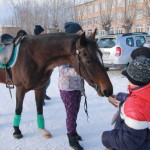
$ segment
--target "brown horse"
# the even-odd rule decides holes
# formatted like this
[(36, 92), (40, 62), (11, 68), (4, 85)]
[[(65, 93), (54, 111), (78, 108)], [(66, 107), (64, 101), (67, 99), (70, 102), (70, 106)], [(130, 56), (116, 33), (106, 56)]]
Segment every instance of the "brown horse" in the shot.
[[(50, 137), (51, 135), (45, 128), (44, 124), (43, 111), (43, 104), (42, 106), (44, 88), (45, 84), (49, 78), (52, 72), (53, 68), (62, 64), (72, 64), (77, 73), (81, 76), (92, 86), (97, 90), (98, 95), (103, 96), (108, 96), (112, 95), (113, 91), (112, 85), (108, 76), (104, 68), (102, 60), (102, 55), (98, 48), (96, 43), (94, 40), (86, 38), (84, 32), (81, 36), (77, 35), (57, 34), (52, 34), (42, 35), (36, 36), (26, 35), (20, 45), (20, 49), (18, 58), (15, 65), (12, 69), (12, 80), (16, 87), (16, 107), (15, 111), (14, 124), (13, 124), (15, 132), (13, 134), (15, 138), (21, 138), (22, 134), (19, 128), (23, 106), (24, 97), (27, 92), (31, 90), (35, 90), (35, 97), (37, 109), (37, 118), (38, 128), (40, 128), (44, 134), (45, 137)], [(5, 72), (0, 68), (0, 82), (5, 84)]]

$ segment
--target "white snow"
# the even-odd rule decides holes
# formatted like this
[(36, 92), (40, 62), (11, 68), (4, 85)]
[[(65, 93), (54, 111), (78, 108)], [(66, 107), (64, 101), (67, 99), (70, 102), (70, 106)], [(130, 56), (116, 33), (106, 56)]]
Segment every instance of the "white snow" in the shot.
[[(14, 131), (13, 126), (13, 121), (15, 109), (15, 89), (12, 90), (13, 97), (11, 100), (8, 89), (6, 89), (4, 84), (0, 84), (0, 129), (0, 150), (73, 150), (70, 148), (66, 134), (66, 124), (65, 126), (66, 116), (64, 106), (59, 94), (58, 85), (58, 68), (55, 68), (51, 79), (51, 83), (46, 93), (53, 98), (49, 101), (46, 101), (46, 105), (44, 107), (44, 115), (46, 127), (51, 133), (54, 137), (50, 139), (44, 139), (40, 134), (37, 127), (36, 120), (36, 109), (34, 97), (34, 91), (31, 91), (26, 94), (24, 101), (22, 116), (20, 128), (24, 137), (18, 140), (14, 139), (12, 135)], [(101, 132), (112, 129), (111, 120), (114, 114), (117, 110), (108, 102), (106, 97), (99, 97), (94, 89), (87, 84), (85, 84), (85, 88), (87, 97), (89, 118), (88, 123), (86, 115), (84, 111), (84, 99), (82, 96), (82, 102), (80, 107), (80, 111), (78, 115), (78, 122), (77, 120), (78, 128), (78, 133), (82, 136), (83, 140), (81, 143), (85, 150), (103, 150), (104, 148), (101, 142)], [(120, 71), (109, 71), (108, 73), (114, 88), (114, 95), (121, 91), (123, 92), (127, 92), (127, 79), (120, 74)]]

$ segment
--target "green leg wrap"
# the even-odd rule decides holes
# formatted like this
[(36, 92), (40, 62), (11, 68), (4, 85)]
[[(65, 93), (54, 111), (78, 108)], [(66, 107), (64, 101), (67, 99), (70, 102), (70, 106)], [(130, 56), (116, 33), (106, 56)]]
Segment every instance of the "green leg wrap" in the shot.
[(45, 128), (45, 124), (43, 115), (37, 115), (37, 120), (38, 128), (43, 128), (44, 129)]
[(15, 114), (14, 119), (13, 126), (19, 126), (20, 124), (21, 119), (21, 115), (19, 115)]

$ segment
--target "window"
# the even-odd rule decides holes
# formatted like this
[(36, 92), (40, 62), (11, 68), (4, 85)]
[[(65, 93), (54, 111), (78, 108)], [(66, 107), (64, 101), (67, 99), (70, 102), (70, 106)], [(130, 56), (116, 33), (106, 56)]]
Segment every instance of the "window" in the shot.
[(143, 25), (136, 25), (135, 28), (135, 32), (142, 32), (143, 30)]
[(94, 24), (98, 24), (98, 17), (94, 17)]
[(112, 28), (110, 28), (110, 34), (114, 34), (114, 29)]
[(87, 23), (87, 20), (82, 20), (82, 24), (84, 27)]
[(118, 13), (117, 16), (117, 21), (122, 21), (122, 13)]
[(92, 18), (89, 18), (88, 21), (88, 25), (92, 25)]
[(100, 6), (100, 10), (103, 11), (101, 10), (106, 10), (106, 4), (105, 3), (101, 3)]
[(137, 0), (137, 3), (140, 3), (144, 1), (145, 0)]
[(98, 4), (94, 5), (94, 11), (97, 12), (98, 12), (99, 8), (98, 9)]
[(108, 0), (107, 5), (108, 5), (108, 9), (112, 9), (113, 7), (113, 0)]
[(122, 0), (117, 0), (117, 7), (122, 7), (124, 3), (124, 1)]
[(147, 17), (150, 17), (150, 7), (148, 7), (147, 10)]
[(85, 8), (84, 6), (82, 9), (82, 15), (85, 14), (86, 14), (87, 10), (86, 6)]
[(116, 38), (103, 38), (98, 41), (98, 46), (101, 48), (111, 48), (115, 46), (116, 44)]
[(88, 30), (88, 32), (87, 36), (89, 36), (92, 32), (92, 30)]
[(145, 40), (144, 36), (138, 36), (134, 39), (136, 39), (136, 46), (139, 47), (143, 46), (144, 42), (145, 44)]
[(131, 37), (126, 39), (126, 44), (132, 47), (134, 47), (134, 39)]
[(76, 12), (77, 17), (78, 16), (79, 16), (80, 13), (78, 9)]
[(89, 14), (92, 13), (92, 6), (88, 6), (87, 10), (88, 9), (87, 11)]
[(146, 29), (146, 31), (149, 35), (150, 33), (150, 24), (147, 24)]
[(104, 23), (106, 19), (106, 17), (105, 16), (101, 16), (100, 19), (101, 23)]
[(132, 5), (132, 1), (134, 0), (128, 0), (126, 1), (127, 5)]
[(97, 28), (96, 35), (100, 34), (99, 33), (99, 30)]
[(105, 35), (105, 30), (101, 30), (100, 33), (101, 36)]
[(117, 34), (121, 34), (123, 29), (121, 28), (123, 27), (117, 27)]
[(138, 9), (136, 13), (136, 19), (142, 19), (143, 18), (143, 14), (144, 10), (142, 9)]

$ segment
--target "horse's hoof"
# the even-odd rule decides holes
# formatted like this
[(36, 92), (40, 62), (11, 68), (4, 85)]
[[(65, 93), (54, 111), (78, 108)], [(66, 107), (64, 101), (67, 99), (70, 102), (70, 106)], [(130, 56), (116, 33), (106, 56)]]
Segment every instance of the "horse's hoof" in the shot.
[(13, 137), (17, 139), (20, 139), (24, 136), (21, 134), (13, 134)]
[(39, 130), (42, 135), (42, 137), (46, 138), (47, 139), (52, 138), (52, 136), (50, 132), (46, 129), (42, 129), (40, 128)]
[(43, 137), (47, 139), (52, 138), (52, 135), (50, 133), (48, 134), (43, 135)]

